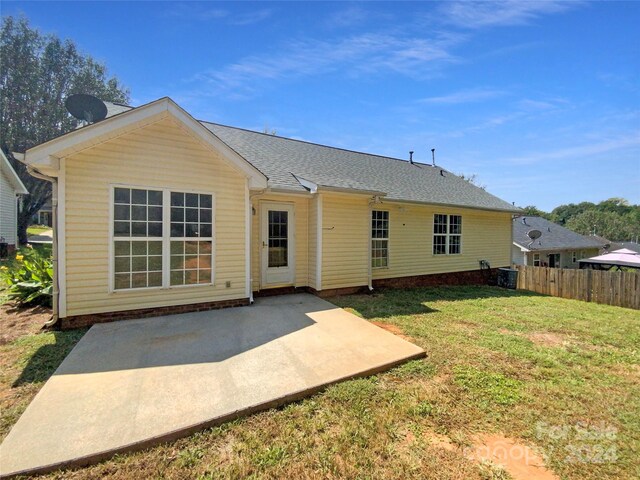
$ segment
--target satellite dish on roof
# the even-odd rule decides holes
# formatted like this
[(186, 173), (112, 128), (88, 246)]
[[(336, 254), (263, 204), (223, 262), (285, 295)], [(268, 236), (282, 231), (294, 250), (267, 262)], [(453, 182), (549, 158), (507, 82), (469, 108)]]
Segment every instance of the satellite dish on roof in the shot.
[(531, 247), (535, 241), (535, 240), (540, 238), (542, 234), (543, 233), (539, 230), (534, 229), (527, 231), (527, 235), (531, 240), (531, 241), (527, 247)]
[(540, 230), (533, 229), (527, 232), (527, 236), (532, 240), (534, 241), (539, 238), (540, 238), (542, 234)]
[(90, 124), (101, 120), (105, 118), (107, 114), (107, 107), (103, 101), (94, 96), (86, 94), (75, 94), (68, 97), (65, 102), (66, 109), (76, 118)]

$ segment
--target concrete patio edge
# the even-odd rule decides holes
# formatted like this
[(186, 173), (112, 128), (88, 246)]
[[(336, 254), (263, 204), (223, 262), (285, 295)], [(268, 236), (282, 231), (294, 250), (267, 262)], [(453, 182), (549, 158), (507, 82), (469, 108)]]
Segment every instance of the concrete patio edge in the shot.
[(89, 466), (108, 459), (117, 454), (136, 452), (164, 443), (183, 438), (205, 429), (217, 426), (232, 420), (300, 400), (318, 393), (335, 384), (348, 380), (370, 376), (386, 371), (408, 361), (426, 357), (426, 351), (421, 351), (393, 361), (384, 363), (358, 373), (339, 378), (332, 381), (323, 383), (304, 389), (224, 415), (216, 417), (153, 437), (116, 448), (62, 462), (45, 465), (37, 468), (23, 470), (0, 475), (0, 479), (9, 479), (26, 475), (39, 475), (66, 468), (76, 468)]

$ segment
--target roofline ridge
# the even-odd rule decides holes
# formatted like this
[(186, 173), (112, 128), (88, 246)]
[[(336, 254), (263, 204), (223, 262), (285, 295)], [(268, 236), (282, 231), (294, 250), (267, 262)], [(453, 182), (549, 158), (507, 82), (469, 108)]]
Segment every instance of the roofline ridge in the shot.
[[(279, 135), (260, 132), (241, 127), (237, 127), (220, 123), (202, 120), (198, 120), (199, 122), (248, 132), (271, 137), (275, 137), (280, 139), (302, 143), (326, 148), (364, 155), (372, 156), (384, 159), (403, 162), (409, 164), (411, 163), (407, 160), (394, 157), (391, 157), (373, 153), (358, 151), (350, 149), (332, 146), (310, 141), (284, 137)], [(433, 166), (430, 164), (413, 160), (413, 165), (429, 166)], [(437, 165), (436, 167), (445, 171), (445, 172), (452, 173), (445, 168)]]

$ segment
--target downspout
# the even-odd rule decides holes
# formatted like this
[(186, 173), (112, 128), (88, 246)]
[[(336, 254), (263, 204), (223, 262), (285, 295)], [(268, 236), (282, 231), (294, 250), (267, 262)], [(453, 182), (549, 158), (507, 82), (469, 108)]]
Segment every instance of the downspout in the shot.
[(36, 178), (53, 183), (52, 184), (52, 225), (53, 229), (52, 246), (52, 263), (54, 274), (52, 300), (52, 306), (53, 314), (51, 320), (44, 323), (47, 328), (53, 326), (58, 322), (59, 300), (60, 292), (59, 294), (58, 244), (58, 228), (57, 224), (58, 210), (58, 183), (56, 178), (45, 175), (38, 171), (30, 165), (26, 165), (28, 173)]
[(247, 192), (248, 210), (249, 210), (247, 214), (249, 217), (247, 221), (247, 227), (249, 234), (249, 247), (248, 251), (249, 273), (249, 299), (250, 305), (254, 303), (253, 288), (253, 275), (252, 254), (253, 230), (252, 232), (253, 216), (253, 196), (261, 195), (265, 193), (267, 189), (266, 188), (256, 192), (252, 193), (249, 190), (248, 180), (246, 185)]
[(368, 266), (368, 291), (372, 293), (374, 289), (372, 283), (372, 235), (371, 237), (372, 229), (371, 225), (372, 221), (372, 215), (373, 207), (372, 202), (369, 202), (368, 229), (369, 234), (368, 237), (368, 260), (367, 258)]

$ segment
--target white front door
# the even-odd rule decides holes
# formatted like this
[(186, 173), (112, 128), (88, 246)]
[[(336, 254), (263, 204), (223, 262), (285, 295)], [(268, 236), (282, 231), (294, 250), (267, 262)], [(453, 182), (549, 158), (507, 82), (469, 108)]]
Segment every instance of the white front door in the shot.
[(295, 262), (295, 227), (294, 208), (292, 204), (265, 202), (261, 204), (261, 249), (262, 287), (294, 284)]

